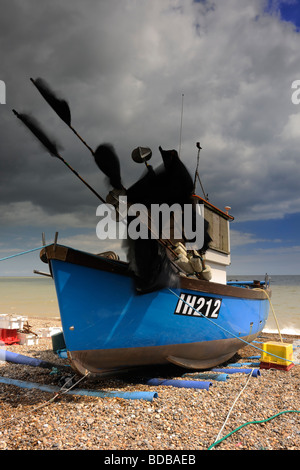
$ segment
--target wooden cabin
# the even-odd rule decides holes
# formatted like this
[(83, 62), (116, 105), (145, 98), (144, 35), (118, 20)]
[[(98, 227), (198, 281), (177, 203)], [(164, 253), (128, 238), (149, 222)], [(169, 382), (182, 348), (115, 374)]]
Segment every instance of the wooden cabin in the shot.
[(204, 205), (204, 217), (209, 223), (209, 233), (212, 239), (210, 246), (205, 255), (206, 264), (210, 266), (212, 271), (212, 277), (211, 282), (226, 284), (227, 282), (227, 267), (231, 264), (230, 247), (230, 230), (229, 223), (235, 218), (229, 214), (230, 207), (226, 207), (224, 212), (205, 199), (195, 195), (194, 197), (197, 198), (198, 203)]

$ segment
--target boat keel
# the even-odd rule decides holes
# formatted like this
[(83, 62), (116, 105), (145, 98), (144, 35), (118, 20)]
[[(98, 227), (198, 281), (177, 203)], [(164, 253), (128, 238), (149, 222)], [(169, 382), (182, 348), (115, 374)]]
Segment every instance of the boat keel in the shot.
[(252, 342), (258, 335), (254, 335), (243, 338), (234, 338), (194, 343), (189, 343), (172, 345), (129, 348), (76, 351), (69, 352), (68, 355), (73, 369), (81, 375), (84, 375), (89, 372), (96, 375), (119, 370), (151, 365), (160, 365), (170, 363), (189, 369), (208, 369), (214, 367), (223, 363), (230, 359), (236, 352), (247, 344), (245, 341)]

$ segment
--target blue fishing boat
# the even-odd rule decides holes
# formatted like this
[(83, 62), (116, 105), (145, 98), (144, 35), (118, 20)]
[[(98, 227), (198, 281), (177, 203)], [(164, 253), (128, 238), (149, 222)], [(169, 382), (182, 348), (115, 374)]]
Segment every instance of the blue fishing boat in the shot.
[[(204, 199), (194, 195), (193, 204), (201, 205), (204, 213), (204, 242), (200, 253), (187, 258), (188, 252), (178, 242), (159, 239), (161, 251), (156, 250), (157, 258), (151, 256), (156, 240), (147, 245), (135, 243), (135, 261), (143, 259), (145, 278), (131, 268), (132, 257), (127, 264), (106, 254), (98, 255), (83, 252), (53, 243), (42, 250), (41, 259), (49, 264), (50, 273), (55, 283), (65, 342), (71, 365), (81, 374), (88, 372), (100, 374), (106, 371), (151, 364), (162, 364), (170, 362), (187, 368), (202, 369), (213, 367), (231, 358), (239, 349), (255, 339), (265, 326), (269, 309), (269, 286), (255, 283), (251, 285), (228, 285), (226, 269), (230, 263), (230, 245), (229, 224), (233, 218), (229, 213), (229, 206), (224, 211), (211, 204), (205, 194), (198, 172), (200, 149), (200, 142), (196, 143), (198, 154), (194, 182), (176, 150), (165, 150), (159, 147), (163, 168), (156, 172), (147, 163), (153, 153), (148, 147), (137, 147), (132, 153), (133, 161), (146, 164), (147, 174), (126, 190), (122, 183), (118, 156), (111, 145), (105, 144), (99, 145), (95, 151), (79, 135), (71, 125), (71, 113), (67, 101), (58, 98), (45, 81), (40, 78), (31, 80), (44, 98), (62, 120), (88, 149), (102, 173), (106, 175), (113, 190), (105, 200), (65, 161), (58, 151), (56, 143), (50, 139), (31, 116), (12, 111), (42, 144), (49, 154), (59, 159), (100, 200), (104, 203), (110, 200), (113, 206), (117, 194), (126, 193), (129, 204), (141, 203), (147, 210), (153, 205), (167, 204), (170, 208), (175, 202), (183, 209), (195, 193), (196, 181), (198, 177), (204, 194)], [(159, 259), (160, 266), (168, 266), (167, 255), (174, 257), (169, 261), (174, 270), (175, 283), (161, 283), (159, 278), (164, 269), (152, 269), (152, 258)], [(182, 239), (188, 240), (187, 234), (182, 232)]]
[(146, 365), (172, 363), (190, 369), (207, 369), (218, 365), (228, 360), (239, 350), (255, 339), (264, 328), (268, 317), (270, 289), (269, 281), (230, 285), (226, 280), (226, 269), (230, 262), (229, 224), (233, 217), (229, 215), (228, 210), (222, 211), (206, 200), (198, 197), (205, 209), (205, 216), (211, 223), (212, 231), (215, 231), (211, 245), (206, 254), (206, 266), (210, 267), (210, 280), (178, 271), (178, 283), (176, 287), (163, 287), (141, 295), (137, 292), (128, 263), (120, 260), (109, 252), (98, 256), (55, 243), (44, 248), (41, 253), (41, 259), (48, 264), (55, 284), (66, 346), (71, 365), (80, 375), (88, 372), (95, 374)]

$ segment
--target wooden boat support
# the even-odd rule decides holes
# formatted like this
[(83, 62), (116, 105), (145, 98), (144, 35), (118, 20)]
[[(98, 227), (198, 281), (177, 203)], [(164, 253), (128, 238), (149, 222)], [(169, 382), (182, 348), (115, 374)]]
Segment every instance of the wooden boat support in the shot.
[(207, 369), (227, 361), (240, 349), (257, 337), (265, 325), (268, 315), (270, 292), (268, 287), (257, 290), (256, 284), (240, 287), (192, 278), (178, 276), (178, 287), (170, 289), (166, 288), (141, 295), (136, 293), (130, 271), (126, 262), (84, 252), (60, 245), (54, 244), (44, 248), (41, 252), (41, 259), (48, 264), (55, 284), (66, 346), (72, 367), (81, 374), (88, 372), (95, 374), (132, 367), (172, 362), (183, 367), (194, 369)]

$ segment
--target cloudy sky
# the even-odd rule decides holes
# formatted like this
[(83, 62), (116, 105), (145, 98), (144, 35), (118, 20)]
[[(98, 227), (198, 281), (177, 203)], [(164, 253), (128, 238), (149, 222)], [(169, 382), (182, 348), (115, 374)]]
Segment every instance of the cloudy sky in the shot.
[[(181, 133), (181, 157), (192, 174), (195, 170), (197, 153), (196, 142), (201, 141), (200, 170), (201, 180), (211, 202), (222, 209), (228, 204), (235, 219), (232, 223), (232, 263), (230, 274), (300, 274), (300, 164), (300, 106), (291, 97), (300, 98), (292, 84), (300, 78), (300, 1), (231, 0), (1, 0), (0, 28), (0, 78), (7, 87), (0, 90), (0, 182), (0, 257), (40, 247), (44, 231), (49, 243), (59, 231), (58, 241), (83, 250), (100, 252), (110, 247), (96, 238), (98, 199), (68, 169), (62, 162), (46, 153), (12, 112), (13, 108), (20, 112), (31, 113), (62, 146), (61, 156), (104, 198), (110, 189), (89, 152), (46, 103), (30, 81), (30, 77), (42, 77), (69, 103), (72, 115), (72, 125), (93, 149), (103, 142), (112, 142), (120, 158), (123, 184), (127, 187), (143, 174), (144, 168), (131, 160), (131, 150), (140, 145), (151, 147), (153, 168), (161, 164), (158, 147), (179, 149)], [(33, 269), (44, 269), (37, 252), (0, 262), (0, 275), (32, 275)], [(117, 242), (110, 245), (118, 251)]]

